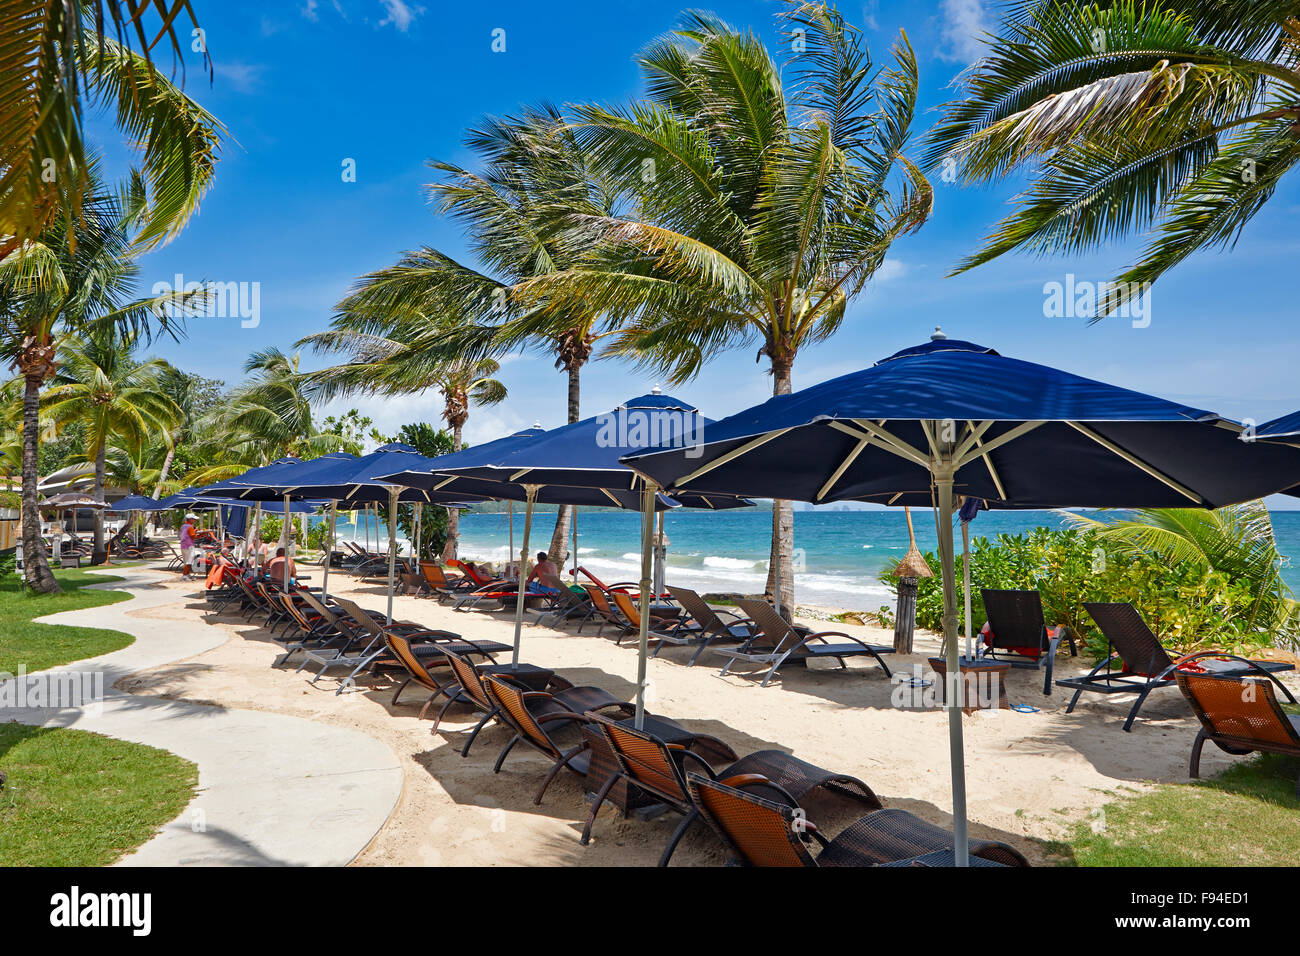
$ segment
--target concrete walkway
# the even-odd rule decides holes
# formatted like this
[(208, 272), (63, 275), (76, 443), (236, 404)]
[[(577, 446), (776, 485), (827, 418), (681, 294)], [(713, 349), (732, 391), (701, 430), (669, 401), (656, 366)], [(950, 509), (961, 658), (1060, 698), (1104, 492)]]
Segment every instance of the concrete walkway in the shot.
[(229, 634), (224, 628), (131, 616), (131, 612), (178, 602), (176, 592), (156, 584), (160, 573), (141, 569), (111, 570), (126, 580), (93, 587), (130, 592), (133, 599), (104, 607), (58, 613), (38, 620), (43, 622), (113, 629), (134, 635), (135, 643), (122, 650), (27, 677), (28, 689), (45, 675), (60, 673), (102, 674), (103, 708), (29, 708), (0, 710), (0, 718), (37, 726), (72, 727), (168, 750), (199, 765), (199, 791), (189, 807), (150, 841), (121, 861), (121, 865), (345, 865), (357, 856), (389, 817), (402, 791), (403, 774), (397, 758), (388, 746), (363, 733), (314, 723), (303, 718), (127, 694), (113, 686), (129, 675), (196, 655), (222, 644)]

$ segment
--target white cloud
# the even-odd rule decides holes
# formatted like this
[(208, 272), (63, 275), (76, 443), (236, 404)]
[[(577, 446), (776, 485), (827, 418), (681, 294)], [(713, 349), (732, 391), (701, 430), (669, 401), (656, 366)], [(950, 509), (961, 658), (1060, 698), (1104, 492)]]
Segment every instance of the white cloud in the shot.
[(871, 282), (878, 283), (900, 278), (908, 273), (908, 267), (903, 261), (893, 258), (886, 258), (871, 278)]
[(862, 28), (866, 30), (879, 30), (877, 15), (879, 8), (879, 0), (866, 0), (862, 6)]
[(983, 56), (986, 49), (982, 34), (991, 31), (991, 22), (981, 0), (942, 0), (939, 14), (941, 42), (936, 54), (940, 59), (952, 62), (971, 63)]
[(300, 12), (303, 17), (313, 22), (318, 21), (319, 17), (317, 12), (318, 0), (306, 0), (304, 6), (300, 8)]
[(423, 7), (409, 5), (403, 0), (380, 0), (387, 13), (386, 17), (377, 24), (381, 27), (392, 24), (399, 32), (406, 32), (416, 17), (424, 12)]
[(227, 61), (217, 60), (213, 66), (214, 72), (217, 77), (226, 80), (235, 91), (242, 93), (250, 93), (255, 91), (260, 84), (261, 78), (265, 68), (261, 65), (244, 63), (239, 61)]

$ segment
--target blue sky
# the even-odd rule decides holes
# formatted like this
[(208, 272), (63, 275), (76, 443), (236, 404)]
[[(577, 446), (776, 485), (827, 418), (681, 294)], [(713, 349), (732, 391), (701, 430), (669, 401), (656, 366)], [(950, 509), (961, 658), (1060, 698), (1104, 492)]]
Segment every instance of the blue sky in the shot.
[[(224, 121), (233, 135), (200, 213), (177, 241), (145, 258), (143, 290), (180, 272), (188, 280), (260, 283), (260, 324), (244, 329), (237, 318), (194, 319), (184, 342), (159, 344), (156, 352), (187, 369), (234, 384), (248, 352), (271, 345), (290, 350), (295, 339), (327, 326), (332, 307), (358, 275), (394, 262), (402, 251), (428, 243), (460, 257), (465, 247), (455, 226), (435, 219), (422, 195), (428, 157), (470, 164), (462, 132), (485, 114), (510, 113), (531, 102), (626, 101), (642, 91), (634, 52), (675, 24), (686, 3), (619, 0), (538, 3), (418, 4), (404, 0), (193, 0), (217, 69), (211, 86), (190, 57), (188, 91)], [(795, 370), (796, 388), (847, 372), (927, 337), (934, 326), (1014, 355), (1231, 415), (1263, 421), (1299, 407), (1293, 265), (1300, 242), (1292, 228), (1300, 202), (1297, 183), (1286, 184), (1230, 252), (1198, 256), (1161, 281), (1152, 291), (1147, 328), (1122, 319), (1090, 326), (1080, 318), (1044, 318), (1044, 283), (1108, 279), (1138, 248), (1134, 243), (1077, 259), (1009, 257), (956, 278), (943, 278), (1005, 212), (1018, 184), (972, 190), (936, 179), (935, 216), (918, 235), (902, 240), (834, 340), (800, 354)], [(883, 61), (901, 26), (918, 55), (922, 84), (917, 139), (930, 127), (955, 75), (979, 54), (979, 30), (992, 24), (989, 4), (974, 0), (842, 3), (846, 18), (863, 27), (874, 54)], [(478, 443), (537, 420), (549, 428), (564, 421), (564, 382), (546, 357), (526, 355), (507, 360), (501, 373), (512, 395), (504, 406), (473, 412), (467, 437)], [(735, 352), (717, 358), (697, 381), (674, 391), (716, 418), (766, 398), (771, 383), (752, 353)], [(594, 415), (656, 383), (612, 362), (596, 362), (584, 372), (583, 412)], [(349, 400), (388, 431), (407, 421), (439, 419), (438, 397)], [(779, 46), (775, 2), (697, 3)], [(95, 122), (91, 131), (112, 162), (123, 169), (129, 153), (108, 123)], [(505, 52), (492, 52), (493, 30), (505, 30)], [(343, 162), (355, 160), (356, 182), (343, 182)]]

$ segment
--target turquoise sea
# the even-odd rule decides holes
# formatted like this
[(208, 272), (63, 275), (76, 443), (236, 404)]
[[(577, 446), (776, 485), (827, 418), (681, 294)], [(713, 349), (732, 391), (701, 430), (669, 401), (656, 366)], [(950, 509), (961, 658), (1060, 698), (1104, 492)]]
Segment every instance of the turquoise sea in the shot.
[[(908, 541), (903, 511), (797, 511), (795, 512), (796, 594), (799, 602), (872, 610), (889, 601), (889, 592), (876, 578), (881, 569), (905, 552)], [(667, 515), (669, 581), (705, 591), (757, 591), (765, 580), (771, 512), (739, 511), (717, 513), (682, 509)], [(605, 580), (633, 580), (639, 577), (639, 517), (634, 513), (578, 512), (578, 561)], [(500, 562), (509, 554), (507, 514), (468, 513), (461, 520), (461, 553), (467, 557)], [(972, 536), (1018, 533), (1038, 526), (1061, 527), (1067, 523), (1057, 511), (982, 512), (971, 525)], [(1284, 555), (1300, 555), (1300, 511), (1272, 514), (1279, 548)], [(937, 540), (933, 512), (912, 511), (921, 550), (934, 550)], [(553, 514), (540, 514), (534, 521), (534, 551), (547, 547), (554, 525)], [(1300, 568), (1289, 562), (1284, 572), (1291, 587), (1300, 594)], [(516, 548), (523, 525), (522, 512), (515, 513)]]

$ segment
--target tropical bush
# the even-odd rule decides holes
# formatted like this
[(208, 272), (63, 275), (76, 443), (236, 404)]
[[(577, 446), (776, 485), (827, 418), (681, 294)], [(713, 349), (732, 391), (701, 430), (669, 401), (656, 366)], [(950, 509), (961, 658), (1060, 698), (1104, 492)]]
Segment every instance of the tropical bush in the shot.
[[(1261, 547), (1256, 513), (1246, 520), (1232, 509), (1199, 513), (1200, 520), (1219, 525), (1221, 539), (1237, 537), (1239, 548), (1222, 547), (1207, 556), (1170, 530), (1168, 517), (1159, 537), (1146, 533), (1165, 512), (1182, 509), (1164, 509), (1109, 523), (1082, 518), (1083, 527), (1052, 529), (1041, 527), (1024, 534), (973, 538), (971, 552), (972, 616), (977, 632), (986, 622), (980, 589), (1030, 589), (1040, 591), (1047, 622), (1068, 625), (1099, 658), (1107, 645), (1082, 605), (1089, 601), (1131, 602), (1166, 646), (1181, 651), (1210, 645), (1240, 652), (1278, 644), (1295, 644), (1296, 606), (1277, 572), (1280, 563), (1269, 527), (1266, 547)], [(934, 630), (942, 629), (942, 593), (940, 576), (920, 580), (917, 604), (917, 625)], [(964, 602), (959, 556), (956, 580), (959, 610)], [(924, 555), (932, 569), (942, 567), (936, 553)], [(882, 572), (881, 580), (893, 584), (893, 566)], [(1230, 554), (1239, 559), (1250, 552), (1253, 563), (1229, 560)]]

